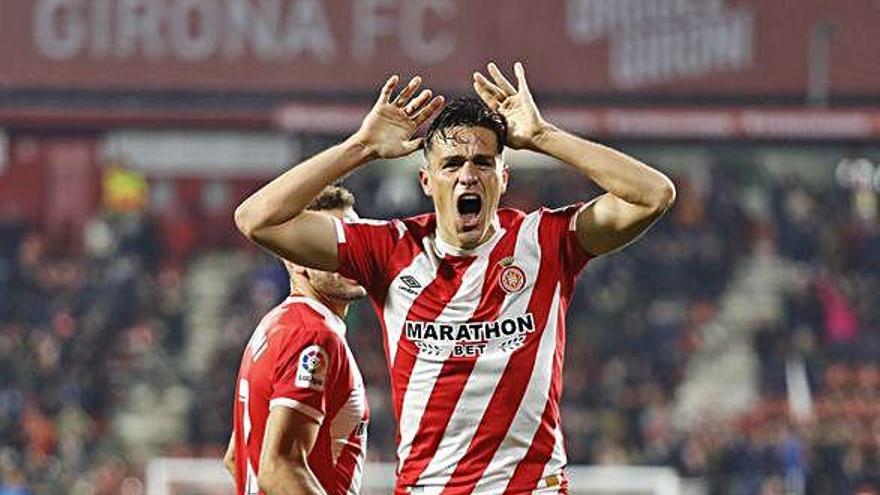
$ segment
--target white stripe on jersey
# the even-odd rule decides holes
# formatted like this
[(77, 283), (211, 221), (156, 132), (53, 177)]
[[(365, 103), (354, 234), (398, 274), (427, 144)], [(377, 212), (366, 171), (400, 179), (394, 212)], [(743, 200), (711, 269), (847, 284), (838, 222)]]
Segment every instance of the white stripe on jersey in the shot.
[[(362, 419), (356, 412), (366, 410), (366, 397), (360, 372), (350, 348), (346, 345), (346, 354), (353, 383), (353, 388), (346, 402), (336, 414), (330, 424), (330, 436), (333, 440), (331, 446), (331, 455), (333, 463), (335, 464), (343, 448), (349, 443), (348, 439), (351, 434), (359, 425)], [(365, 441), (362, 447), (366, 447)]]
[[(271, 409), (275, 407), (285, 407), (296, 410), (312, 418), (319, 424), (323, 423), (324, 414), (320, 411), (308, 405), (293, 399), (281, 397), (270, 400), (269, 407)], [(249, 430), (250, 425), (246, 423), (246, 430)]]
[(349, 437), (361, 423), (361, 419), (358, 415), (353, 413), (353, 411), (362, 411), (365, 407), (365, 402), (364, 388), (354, 388), (346, 401), (331, 422), (330, 426), (331, 444), (331, 455), (332, 461), (335, 465), (343, 448), (349, 444)]
[(419, 295), (396, 289), (402, 284), (401, 277), (408, 276), (416, 278), (423, 286), (436, 277), (438, 263), (431, 259), (432, 254), (426, 247), (425, 251), (416, 256), (407, 268), (402, 270), (390, 284), (382, 313), (387, 337), (388, 357), (388, 365), (393, 366), (399, 341), (406, 317), (413, 303)]
[[(398, 446), (399, 471), (409, 455), (423, 415), (433, 389), (443, 365), (444, 357), (440, 357), (433, 359), (417, 359), (404, 395), (401, 410), (408, 412), (399, 419), (400, 442)], [(462, 322), (471, 318), (481, 299), (489, 257), (484, 256), (471, 263), (462, 277), (462, 281), (452, 300), (456, 304), (447, 304), (437, 317), (436, 321)], [(451, 347), (442, 349), (448, 356)], [(494, 244), (503, 236), (496, 236)], [(425, 386), (413, 386), (417, 384)]]
[[(543, 415), (549, 395), (549, 391), (552, 380), (552, 373), (532, 373), (528, 384), (514, 419), (493, 458), (473, 491), (480, 493), (502, 493), (518, 463), (524, 458), (530, 447)], [(552, 370), (557, 343), (557, 329), (560, 317), (560, 285), (557, 283), (553, 296), (552, 303), (541, 338), (534, 365), (536, 369)]]
[(334, 223), (334, 227), (336, 232), (337, 243), (346, 243), (346, 238), (344, 228), (342, 224), (342, 220), (335, 217), (331, 217)]
[[(488, 401), (493, 395), (511, 355), (505, 352), (486, 352), (478, 358), (467, 382), (457, 403), (434, 456), (417, 481), (416, 485), (435, 485), (444, 486), (448, 481), (475, 434)], [(514, 251), (514, 258), (525, 273), (526, 280), (535, 281), (539, 270), (540, 248), (538, 241), (539, 211), (524, 217), (519, 230)], [(532, 285), (527, 293), (513, 299), (510, 295), (505, 297), (500, 314), (526, 314), (534, 285)], [(516, 306), (511, 305), (511, 301), (516, 301)]]
[[(532, 290), (537, 279), (541, 258), (541, 248), (539, 240), (539, 228), (541, 219), (540, 210), (526, 216), (522, 222), (514, 251), (514, 258), (517, 264), (525, 273), (526, 279), (532, 282)], [(528, 297), (514, 298), (506, 296), (498, 315), (526, 313), (528, 304), (531, 298), (531, 292)], [(513, 301), (521, 301), (516, 307), (512, 307)]]
[[(357, 456), (356, 461), (351, 478), (351, 483), (348, 489), (347, 493), (351, 495), (356, 495), (360, 493), (365, 460), (366, 455)], [(356, 389), (360, 391), (361, 400), (366, 401), (366, 391), (361, 373), (351, 349), (347, 344), (345, 347)], [(366, 450), (368, 441), (368, 430), (365, 430), (360, 440), (362, 449)], [(338, 457), (339, 453), (334, 453), (334, 460)]]

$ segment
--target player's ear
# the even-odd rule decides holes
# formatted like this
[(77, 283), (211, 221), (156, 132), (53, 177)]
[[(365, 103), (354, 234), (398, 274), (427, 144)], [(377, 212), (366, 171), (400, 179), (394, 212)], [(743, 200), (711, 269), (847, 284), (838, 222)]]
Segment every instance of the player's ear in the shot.
[(430, 197), (432, 193), (431, 182), (430, 184), (429, 175), (426, 169), (429, 166), (426, 162), (419, 170), (419, 178), (420, 184), (425, 195)]
[(502, 163), (502, 167), (501, 190), (501, 194), (504, 194), (506, 191), (509, 179), (509, 169), (506, 163)]

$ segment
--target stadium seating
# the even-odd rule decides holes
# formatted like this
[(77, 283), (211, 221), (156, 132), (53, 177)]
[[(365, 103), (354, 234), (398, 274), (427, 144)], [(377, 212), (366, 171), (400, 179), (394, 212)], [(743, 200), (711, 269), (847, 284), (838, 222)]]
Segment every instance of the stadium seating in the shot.
[[(880, 260), (880, 221), (862, 216), (848, 196), (828, 185), (816, 189), (797, 182), (752, 184), (718, 166), (699, 188), (685, 176), (676, 177), (680, 197), (674, 209), (643, 239), (623, 251), (591, 262), (581, 279), (569, 317), (563, 413), (570, 459), (573, 464), (672, 465), (683, 476), (704, 479), (712, 493), (804, 492), (843, 493), (880, 486)], [(36, 493), (138, 493), (146, 460), (152, 455), (219, 456), (229, 434), (234, 375), (243, 345), (259, 316), (287, 293), (287, 281), (279, 264), (255, 248), (194, 237), (185, 251), (177, 248), (161, 220), (148, 214), (96, 215), (79, 243), (60, 246), (38, 228), (11, 217), (0, 220), (0, 481), (8, 488), (25, 479)], [(355, 306), (349, 316), (349, 337), (368, 385), (372, 411), (369, 458), (373, 461), (394, 461), (394, 427), (388, 396), (388, 381), (375, 318), (366, 303)], [(579, 199), (585, 188), (563, 173), (535, 189), (529, 173), (516, 176), (506, 202), (526, 209), (540, 203), (560, 205)], [(375, 217), (409, 213), (427, 207), (415, 196), (387, 206), (375, 197), (360, 197), (360, 213)], [(360, 174), (349, 180), (356, 193), (382, 184), (381, 175)], [(798, 370), (806, 377), (807, 397), (793, 397), (792, 382)], [(806, 401), (806, 410), (792, 409), (796, 400)], [(730, 318), (730, 306), (747, 317)]]

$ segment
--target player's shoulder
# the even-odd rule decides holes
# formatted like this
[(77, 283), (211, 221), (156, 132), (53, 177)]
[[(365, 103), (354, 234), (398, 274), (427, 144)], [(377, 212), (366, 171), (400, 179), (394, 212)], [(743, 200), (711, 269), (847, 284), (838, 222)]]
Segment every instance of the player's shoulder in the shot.
[(318, 339), (332, 341), (344, 339), (345, 327), (343, 321), (324, 306), (310, 298), (302, 296), (289, 296), (272, 311), (277, 311), (277, 315), (272, 324), (271, 333), (276, 333), (286, 341)]
[(425, 237), (433, 232), (437, 226), (436, 214), (432, 212), (412, 216), (404, 218), (399, 221), (406, 231), (407, 234), (417, 238)]
[(524, 211), (513, 208), (498, 208), (497, 213), (499, 222), (503, 228), (507, 229), (516, 224), (522, 222), (527, 215)]
[(584, 202), (579, 202), (571, 204), (557, 207), (552, 207), (542, 206), (535, 211), (537, 213), (543, 216), (569, 216), (579, 210), (583, 206)]
[(436, 228), (437, 223), (435, 213), (425, 213), (408, 217), (398, 218), (382, 221), (390, 233), (396, 237), (395, 242), (405, 241), (409, 244), (417, 246), (421, 245), (422, 239), (433, 234)]
[(554, 208), (543, 206), (531, 213), (539, 216), (542, 223), (559, 224), (560, 228), (566, 227), (574, 231), (574, 223), (576, 220), (577, 214), (585, 204), (583, 202), (576, 203)]
[[(352, 227), (360, 227), (361, 234), (369, 236), (383, 238), (391, 237), (394, 242), (404, 237), (407, 233), (407, 225), (410, 223), (408, 218), (400, 219), (396, 218), (388, 219), (356, 218), (358, 219), (348, 219), (340, 220), (340, 225), (346, 225)], [(340, 234), (344, 237), (345, 233)]]

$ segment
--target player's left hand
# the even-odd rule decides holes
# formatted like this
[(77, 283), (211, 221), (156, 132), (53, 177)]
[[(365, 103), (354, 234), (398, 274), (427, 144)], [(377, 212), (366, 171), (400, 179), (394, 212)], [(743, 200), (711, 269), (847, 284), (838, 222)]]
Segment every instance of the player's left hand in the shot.
[(489, 108), (500, 113), (506, 118), (508, 126), (507, 137), (507, 144), (514, 149), (531, 149), (535, 147), (535, 139), (550, 126), (541, 116), (530, 92), (522, 63), (517, 62), (513, 65), (518, 87), (514, 87), (494, 63), (489, 62), (487, 68), (492, 80), (487, 79), (481, 72), (475, 72), (473, 86), (479, 96)]

